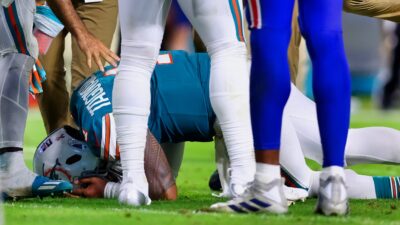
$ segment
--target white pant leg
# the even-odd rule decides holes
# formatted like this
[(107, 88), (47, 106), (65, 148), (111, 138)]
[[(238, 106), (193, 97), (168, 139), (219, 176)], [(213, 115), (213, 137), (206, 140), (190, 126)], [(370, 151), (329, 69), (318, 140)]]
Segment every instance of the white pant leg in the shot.
[[(296, 132), (289, 119), (285, 118), (284, 117), (282, 125), (281, 147), (280, 158), (280, 164), (286, 178), (290, 179), (290, 182), (293, 182), (295, 186), (311, 190), (311, 186), (313, 182), (312, 179), (316, 177), (317, 172), (311, 170), (306, 164)], [(216, 151), (216, 161), (223, 191), (224, 194), (229, 194), (229, 188), (226, 183), (230, 181), (229, 180), (227, 169), (230, 168), (229, 158), (226, 156), (226, 149), (223, 137), (218, 126), (214, 126), (216, 127), (215, 145)]]
[(229, 0), (178, 0), (180, 6), (199, 34), (206, 46), (211, 59), (210, 84), (210, 100), (221, 127), (231, 162), (232, 170), (232, 183), (244, 184), (252, 181), (254, 177), (255, 167), (253, 144), (250, 119), (249, 96), (249, 70), (247, 62), (247, 50), (244, 42), (239, 38), (243, 28), (241, 22), (235, 23), (233, 14), (242, 16), (242, 5), (237, 0), (237, 8), (238, 15), (231, 11), (232, 7)]
[(322, 159), (322, 148), (320, 138), (318, 125), (316, 111), (316, 107), (314, 102), (305, 96), (292, 84), (290, 96), (288, 101), (285, 107), (284, 113), (284, 117), (290, 120), (296, 131), (303, 153), (305, 157), (316, 161), (321, 165)]
[(11, 147), (16, 147), (23, 148), (23, 140), (26, 123), (28, 108), (28, 93), (29, 89), (28, 84), (28, 80), (29, 72), (33, 69), (34, 59), (26, 55), (14, 53), (8, 53), (10, 54), (0, 55), (0, 135), (0, 148)]
[(280, 159), (280, 163), (281, 167), (285, 174), (285, 176), (289, 176), (289, 179), (297, 185), (309, 189), (311, 185), (311, 179), (314, 172), (307, 166), (301, 147), (300, 143), (298, 139), (296, 131), (291, 123), (290, 119), (283, 117), (282, 128), (281, 142)]
[(352, 170), (346, 169), (345, 172), (346, 180), (346, 184), (349, 198), (356, 199), (376, 199), (375, 184), (372, 176), (367, 176), (358, 174)]
[[(345, 154), (346, 165), (351, 165), (363, 163), (400, 163), (400, 131), (391, 128), (379, 127), (366, 127), (368, 128), (349, 129), (348, 140), (346, 145)], [(306, 158), (309, 158), (320, 163), (322, 162), (322, 148), (320, 140), (316, 115), (315, 104), (293, 86), (292, 87), (292, 91), (287, 105), (285, 109), (285, 117), (287, 116), (292, 121), (301, 144), (302, 150)]]
[[(15, 3), (16, 13), (11, 16), (9, 15), (14, 20), (18, 21), (23, 31), (24, 39), (24, 45), (26, 46), (27, 50), (26, 54), (30, 54), (33, 58), (37, 58), (38, 54), (38, 44), (36, 39), (33, 34), (34, 16), (36, 9), (36, 5), (34, 0), (8, 0), (4, 2), (4, 7), (14, 7), (8, 4)], [(10, 27), (7, 23), (5, 10), (1, 9), (0, 12), (0, 54), (14, 52), (19, 52), (15, 43), (19, 41), (13, 39), (12, 32), (13, 28)]]
[(347, 165), (361, 164), (366, 163), (389, 163), (400, 164), (400, 131), (391, 128), (381, 127), (366, 127), (368, 128), (350, 129), (348, 136), (348, 141), (346, 147), (345, 157)]
[(144, 175), (144, 150), (146, 138), (148, 117), (150, 108), (150, 80), (156, 61), (159, 51), (163, 35), (165, 22), (170, 4), (170, 0), (119, 0), (119, 16), (120, 20), (122, 41), (121, 46), (121, 61), (119, 67), (119, 71), (114, 83), (113, 94), (113, 112), (115, 119), (117, 135), (117, 141), (120, 146), (121, 162), (124, 173), (124, 179), (133, 174), (139, 174)]

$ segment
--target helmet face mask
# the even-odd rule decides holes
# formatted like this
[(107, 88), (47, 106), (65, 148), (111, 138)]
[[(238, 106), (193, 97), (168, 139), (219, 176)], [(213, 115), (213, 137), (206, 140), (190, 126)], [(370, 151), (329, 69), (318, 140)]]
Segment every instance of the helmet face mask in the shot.
[(37, 174), (49, 177), (53, 179), (64, 180), (71, 182), (82, 175), (84, 172), (97, 170), (100, 159), (94, 155), (92, 151), (83, 139), (79, 131), (71, 127), (66, 126), (56, 130), (47, 137), (38, 147), (34, 155), (33, 166), (34, 170)]

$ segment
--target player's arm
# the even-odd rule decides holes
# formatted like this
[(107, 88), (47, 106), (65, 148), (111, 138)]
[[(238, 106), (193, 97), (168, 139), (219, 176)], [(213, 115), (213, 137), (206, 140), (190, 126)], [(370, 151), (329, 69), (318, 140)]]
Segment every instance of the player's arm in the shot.
[(47, 0), (48, 4), (62, 22), (67, 29), (77, 41), (79, 47), (81, 51), (85, 53), (87, 60), (87, 64), (90, 69), (92, 65), (92, 61), (98, 65), (99, 69), (103, 71), (103, 65), (100, 58), (103, 58), (113, 66), (117, 66), (117, 62), (120, 58), (108, 48), (99, 40), (95, 37), (88, 31), (76, 12), (72, 4), (71, 0)]
[(396, 0), (384, 0), (386, 1), (378, 0), (344, 0), (344, 10), (350, 13), (352, 13), (372, 17), (388, 20), (399, 23), (400, 21), (400, 1)]
[[(169, 200), (175, 200), (177, 196), (177, 189), (173, 175), (163, 150), (161, 146), (153, 135), (148, 131), (145, 152), (145, 170), (149, 186), (149, 192), (151, 199), (156, 200), (162, 199)], [(76, 185), (81, 186), (74, 190), (73, 194), (90, 198), (117, 198), (119, 193), (120, 183), (110, 182), (103, 178), (99, 177), (91, 177), (89, 178), (84, 178), (77, 181)]]

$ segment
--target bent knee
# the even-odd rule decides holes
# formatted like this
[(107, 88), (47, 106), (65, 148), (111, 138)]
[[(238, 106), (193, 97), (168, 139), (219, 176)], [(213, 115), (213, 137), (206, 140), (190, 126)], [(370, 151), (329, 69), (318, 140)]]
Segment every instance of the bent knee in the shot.
[(220, 41), (222, 42), (217, 42), (210, 44), (207, 45), (207, 50), (209, 54), (211, 57), (220, 56), (236, 56), (240, 55), (245, 56), (247, 55), (247, 50), (246, 46), (244, 42), (232, 41)]
[(123, 41), (121, 45), (121, 58), (120, 67), (128, 66), (140, 68), (145, 70), (149, 70), (151, 72), (155, 65), (158, 55), (159, 55), (160, 47), (159, 43), (150, 42), (142, 41)]
[(170, 201), (175, 201), (177, 199), (178, 195), (177, 187), (178, 186), (174, 185), (172, 186), (166, 190), (163, 194), (162, 199)]

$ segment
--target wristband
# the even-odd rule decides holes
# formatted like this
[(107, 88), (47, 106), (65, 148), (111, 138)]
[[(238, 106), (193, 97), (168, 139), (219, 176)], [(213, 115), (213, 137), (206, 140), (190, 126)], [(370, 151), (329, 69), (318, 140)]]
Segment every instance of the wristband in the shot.
[(104, 190), (104, 198), (111, 199), (118, 198), (120, 186), (120, 183), (110, 182), (108, 182), (105, 187)]

